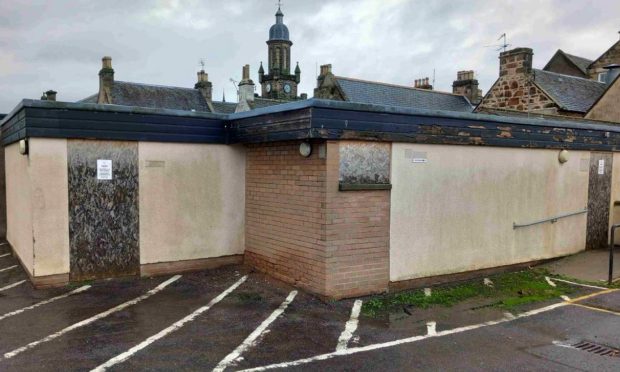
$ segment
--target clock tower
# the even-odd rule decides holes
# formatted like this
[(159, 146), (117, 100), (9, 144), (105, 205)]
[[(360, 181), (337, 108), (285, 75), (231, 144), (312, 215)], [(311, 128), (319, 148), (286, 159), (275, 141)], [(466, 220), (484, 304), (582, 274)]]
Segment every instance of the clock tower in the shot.
[(292, 100), (297, 99), (297, 87), (300, 81), (300, 76), (301, 72), (298, 63), (296, 66), (293, 73), (291, 73), (291, 49), (292, 43), (289, 38), (289, 31), (287, 27), (283, 22), (284, 16), (279, 6), (276, 15), (276, 23), (271, 26), (269, 33), (269, 40), (266, 42), (268, 46), (268, 74), (265, 73), (262, 63), (259, 69), (259, 81), (262, 87), (262, 98)]

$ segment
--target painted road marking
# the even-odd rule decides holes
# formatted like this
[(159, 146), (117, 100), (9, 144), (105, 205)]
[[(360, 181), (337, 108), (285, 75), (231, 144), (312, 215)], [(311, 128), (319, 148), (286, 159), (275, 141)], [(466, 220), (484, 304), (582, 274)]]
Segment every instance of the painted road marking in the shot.
[(83, 327), (96, 321), (106, 317), (114, 313), (136, 304), (154, 295), (162, 290), (172, 283), (181, 278), (181, 275), (176, 275), (160, 284), (146, 293), (132, 300), (128, 301), (108, 310), (74, 324), (44, 338), (30, 343), (24, 346), (4, 354), (4, 358), (9, 359), (40, 344), (53, 340), (65, 334), (78, 328)]
[(0, 255), (0, 258), (6, 257), (11, 255), (11, 253), (8, 253)]
[(427, 335), (436, 335), (436, 323), (435, 321), (431, 321), (426, 323), (427, 329)]
[(551, 279), (554, 281), (558, 281), (574, 285), (590, 288), (604, 290), (608, 289), (609, 288), (605, 287), (590, 285), (574, 282), (562, 279), (555, 278)]
[(358, 326), (359, 320), (359, 315), (361, 310), (362, 304), (362, 300), (356, 300), (353, 304), (350, 317), (348, 321), (346, 322), (345, 327), (339, 338), (337, 343), (336, 350), (343, 350), (347, 348), (348, 344), (352, 337)]
[(597, 311), (615, 315), (620, 316), (620, 312), (616, 312), (611, 310), (607, 310), (607, 309), (590, 306), (577, 303), (570, 303), (570, 305), (584, 308)]
[(26, 282), (26, 280), (22, 280), (12, 284), (8, 285), (4, 287), (0, 288), (0, 292), (7, 290), (22, 284)]
[(565, 301), (568, 302), (572, 301), (571, 300), (568, 296), (564, 295), (561, 295), (560, 298)]
[(284, 302), (266, 319), (261, 323), (259, 327), (254, 330), (234, 351), (229, 354), (214, 368), (213, 372), (222, 372), (241, 357), (244, 352), (255, 345), (260, 337), (265, 334), (269, 327), (276, 319), (282, 315), (289, 305), (294, 299), (298, 292), (294, 290), (288, 296)]
[(509, 312), (504, 312), (503, 314), (505, 318), (510, 319), (515, 319), (515, 315)]
[(545, 276), (545, 279), (550, 286), (555, 287), (557, 286), (555, 282), (554, 282), (547, 276)]
[(572, 299), (571, 298), (570, 302), (576, 302), (584, 300), (590, 298), (598, 296), (604, 294), (606, 294), (618, 291), (618, 289), (605, 289), (605, 290), (587, 295), (586, 295)]
[[(444, 336), (461, 333), (485, 327), (509, 322), (518, 319), (532, 316), (573, 304), (570, 302), (561, 302), (516, 315), (510, 318), (503, 318), (498, 320), (481, 323), (438, 332), (434, 335), (415, 336), (383, 343), (374, 344), (361, 347), (356, 347), (297, 360), (247, 369), (242, 372), (259, 371), (263, 371), (273, 369), (286, 368), (334, 358), (339, 356), (350, 355), (363, 352), (377, 350), (420, 341), (431, 338)], [(572, 300), (573, 301), (588, 298), (613, 292), (617, 290), (605, 290)]]
[(91, 370), (91, 372), (96, 371), (101, 372), (115, 365), (123, 362), (131, 358), (134, 354), (160, 339), (174, 332), (182, 327), (187, 323), (192, 321), (200, 315), (208, 310), (223, 299), (243, 283), (247, 279), (247, 275), (240, 279), (230, 287), (213, 299), (206, 305), (198, 309), (197, 310), (154, 335), (148, 338), (139, 344), (120, 354), (110, 359), (103, 364)]
[(10, 270), (19, 267), (16, 265), (14, 265), (12, 266), (0, 269), (0, 272), (2, 272)]
[(70, 296), (87, 290), (92, 287), (89, 285), (85, 285), (75, 290), (65, 294), (46, 300), (37, 303), (30, 306), (19, 309), (5, 314), (0, 316), (0, 320), (16, 315), (35, 308), (40, 306), (45, 305)]

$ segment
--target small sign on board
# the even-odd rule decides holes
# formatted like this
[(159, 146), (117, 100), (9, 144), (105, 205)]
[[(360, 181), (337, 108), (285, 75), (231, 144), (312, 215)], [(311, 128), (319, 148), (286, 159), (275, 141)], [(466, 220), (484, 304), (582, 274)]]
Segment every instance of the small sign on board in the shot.
[(97, 179), (100, 180), (112, 180), (112, 160), (108, 160), (98, 159), (97, 162)]
[(604, 159), (600, 159), (598, 162), (598, 174), (600, 175), (604, 175), (605, 171), (605, 161)]

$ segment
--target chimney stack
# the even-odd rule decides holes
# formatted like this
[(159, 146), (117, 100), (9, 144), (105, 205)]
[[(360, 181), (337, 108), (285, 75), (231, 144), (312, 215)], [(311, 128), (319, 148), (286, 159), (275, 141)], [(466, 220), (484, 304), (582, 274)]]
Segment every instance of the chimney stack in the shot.
[(45, 92), (45, 94), (46, 100), (51, 101), (56, 101), (56, 98), (57, 92), (53, 90), (49, 90)]
[(332, 65), (330, 64), (320, 65), (320, 73), (318, 77), (317, 78), (317, 88), (319, 88), (327, 75), (332, 74)]
[(242, 69), (242, 79), (239, 84), (239, 101), (246, 100), (244, 101), (254, 102), (254, 91), (255, 87), (254, 83), (250, 78), (250, 65), (246, 64)]
[(112, 58), (108, 56), (104, 56), (102, 59), (102, 67), (99, 73), (99, 78), (100, 83), (99, 92), (98, 103), (103, 103), (112, 104), (111, 94), (111, 90), (114, 82), (114, 71), (112, 67)]
[(500, 58), (500, 69), (499, 76), (511, 76), (519, 74), (528, 74), (532, 72), (533, 50), (530, 48), (516, 48), (512, 50), (500, 53), (499, 60)]
[(416, 79), (414, 83), (414, 87), (420, 89), (433, 90), (433, 86), (429, 83), (429, 79), (427, 76), (426, 78), (420, 79)]
[(320, 76), (324, 76), (332, 72), (332, 65), (330, 64), (320, 65)]
[(197, 82), (194, 88), (199, 90), (203, 97), (207, 102), (212, 102), (212, 83), (208, 81), (208, 74), (204, 70), (200, 70), (197, 74)]
[(469, 101), (473, 104), (479, 103), (482, 94), (478, 87), (479, 85), (477, 79), (475, 79), (474, 70), (468, 70), (464, 71), (457, 71), (457, 80), (454, 81), (452, 85), (453, 89), (453, 94), (461, 95), (467, 97)]

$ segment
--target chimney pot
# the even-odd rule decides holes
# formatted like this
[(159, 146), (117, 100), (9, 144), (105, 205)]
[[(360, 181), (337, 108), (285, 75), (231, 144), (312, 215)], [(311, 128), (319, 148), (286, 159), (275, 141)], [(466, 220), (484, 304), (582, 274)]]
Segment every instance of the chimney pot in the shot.
[(330, 64), (320, 65), (320, 75), (324, 76), (332, 72), (332, 65)]
[(109, 56), (104, 56), (102, 59), (102, 69), (112, 69), (112, 58)]
[(200, 70), (197, 74), (197, 81), (200, 83), (204, 82), (208, 82), (208, 75), (204, 70)]
[(249, 80), (250, 78), (250, 66), (251, 65), (247, 64), (243, 66), (242, 71), (242, 79), (245, 80)]
[(49, 90), (45, 92), (46, 99), (49, 101), (56, 101), (56, 98), (57, 92), (53, 90)]

